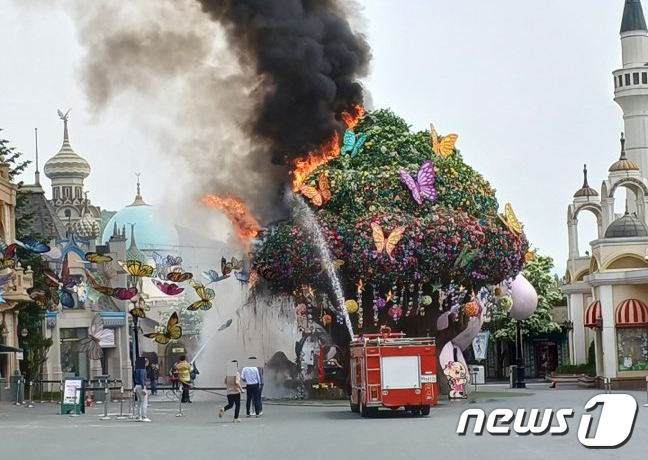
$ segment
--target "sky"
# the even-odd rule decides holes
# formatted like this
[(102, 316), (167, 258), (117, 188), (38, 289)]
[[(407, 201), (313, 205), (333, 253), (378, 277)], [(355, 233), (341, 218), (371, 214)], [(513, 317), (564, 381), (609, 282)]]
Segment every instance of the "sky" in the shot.
[[(390, 107), (416, 129), (426, 129), (432, 121), (440, 133), (459, 133), (458, 146), (466, 162), (481, 172), (495, 188), (500, 205), (511, 202), (534, 248), (554, 258), (557, 273), (564, 273), (567, 255), (567, 207), (582, 182), (583, 163), (588, 164), (590, 185), (599, 190), (608, 168), (619, 157), (619, 136), (623, 128), (622, 112), (613, 100), (612, 71), (621, 66), (620, 26), (624, 0), (550, 0), (538, 1), (500, 0), (491, 3), (480, 0), (360, 0), (353, 26), (367, 35), (373, 54), (370, 75), (364, 82), (374, 108)], [(163, 204), (183, 180), (160, 151), (162, 147), (139, 125), (123, 115), (118, 103), (100, 113), (93, 113), (80, 83), (83, 50), (77, 39), (77, 27), (68, 12), (42, 0), (0, 0), (0, 45), (3, 53), (0, 77), (0, 134), (32, 160), (34, 156), (34, 127), (38, 127), (41, 170), (45, 161), (60, 149), (63, 127), (55, 111), (70, 108), (70, 135), (73, 148), (91, 164), (92, 172), (84, 185), (92, 202), (105, 209), (117, 210), (133, 201), (136, 172), (141, 172), (143, 193), (147, 202)], [(581, 214), (579, 228), (581, 255), (595, 235), (595, 220), (590, 214)], [(22, 179), (33, 182), (33, 164)], [(49, 191), (49, 180), (41, 174), (43, 186)], [(618, 191), (616, 204), (619, 209), (623, 191)], [(161, 115), (142, 113), (142, 117)]]

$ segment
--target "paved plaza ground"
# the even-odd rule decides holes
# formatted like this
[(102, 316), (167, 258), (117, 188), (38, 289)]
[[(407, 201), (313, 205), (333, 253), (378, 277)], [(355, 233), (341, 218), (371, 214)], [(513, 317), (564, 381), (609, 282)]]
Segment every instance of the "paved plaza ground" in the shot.
[[(584, 403), (599, 391), (568, 388), (553, 390), (541, 383), (526, 390), (510, 390), (500, 387), (483, 388), (467, 402), (451, 403), (444, 401), (426, 418), (415, 418), (404, 412), (386, 412), (373, 419), (364, 419), (350, 412), (344, 402), (266, 402), (263, 417), (246, 419), (233, 425), (231, 412), (223, 419), (217, 418), (217, 408), (222, 400), (200, 401), (183, 406), (183, 418), (176, 417), (179, 407), (162, 396), (152, 402), (150, 412), (153, 423), (148, 424), (125, 420), (100, 421), (104, 406), (95, 406), (79, 418), (57, 415), (58, 405), (36, 403), (34, 409), (10, 405), (0, 405), (0, 459), (93, 459), (182, 459), (191, 460), (214, 459), (295, 459), (318, 460), (369, 459), (552, 459), (648, 459), (648, 410), (645, 392), (630, 392), (640, 404), (633, 437), (621, 449), (589, 450), (577, 441), (578, 424)], [(570, 431), (566, 436), (490, 436), (458, 436), (455, 432), (461, 411), (478, 406), (488, 412), (496, 408), (576, 408), (575, 417), (569, 421)], [(113, 413), (120, 406), (111, 404), (108, 412)]]

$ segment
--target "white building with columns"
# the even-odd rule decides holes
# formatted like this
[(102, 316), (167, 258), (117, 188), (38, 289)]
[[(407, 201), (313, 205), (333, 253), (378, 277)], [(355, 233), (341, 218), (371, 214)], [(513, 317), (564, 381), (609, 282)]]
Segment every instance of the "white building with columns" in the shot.
[[(570, 336), (570, 359), (573, 365), (587, 363), (589, 347), (593, 344), (595, 352), (596, 372), (600, 386), (608, 379), (614, 388), (644, 387), (648, 369), (648, 219), (646, 211), (648, 200), (648, 31), (640, 0), (626, 0), (621, 24), (622, 67), (613, 72), (615, 97), (624, 114), (625, 136), (621, 136), (621, 153), (619, 159), (610, 166), (608, 176), (601, 184), (600, 193), (589, 186), (585, 167), (583, 186), (576, 192), (568, 209), (569, 256), (563, 289), (568, 298), (569, 317), (574, 326)], [(579, 253), (577, 219), (582, 211), (593, 213), (596, 218), (597, 238), (589, 243), (591, 252)], [(626, 188), (625, 214), (617, 216), (614, 211), (615, 193), (620, 187)]]

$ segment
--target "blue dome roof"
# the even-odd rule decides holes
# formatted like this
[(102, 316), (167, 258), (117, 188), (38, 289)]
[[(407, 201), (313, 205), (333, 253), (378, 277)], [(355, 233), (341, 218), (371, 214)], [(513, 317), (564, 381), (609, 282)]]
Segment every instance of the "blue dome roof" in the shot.
[[(111, 218), (106, 225), (102, 237), (102, 243), (107, 243), (112, 235), (115, 223), (119, 229), (130, 224), (135, 224), (136, 245), (140, 250), (171, 249), (176, 249), (179, 243), (178, 233), (174, 225), (159, 215), (155, 207), (144, 203), (139, 193), (133, 204), (125, 207), (113, 216)], [(130, 232), (127, 230), (126, 235), (127, 239), (126, 246), (130, 247)]]

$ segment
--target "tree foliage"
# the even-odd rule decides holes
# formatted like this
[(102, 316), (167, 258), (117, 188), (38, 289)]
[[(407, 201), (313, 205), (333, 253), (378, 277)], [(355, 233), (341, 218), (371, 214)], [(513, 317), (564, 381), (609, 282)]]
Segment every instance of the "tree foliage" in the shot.
[[(535, 254), (534, 258), (525, 264), (523, 274), (536, 290), (538, 297), (538, 307), (532, 316), (520, 324), (524, 336), (531, 336), (561, 331), (560, 326), (554, 321), (551, 315), (551, 310), (561, 302), (563, 296), (558, 289), (551, 271), (554, 265), (552, 257)], [(492, 332), (494, 339), (502, 341), (514, 341), (516, 334), (516, 320), (510, 317), (508, 310), (495, 309), (489, 328)]]
[[(317, 186), (322, 172), (329, 180), (332, 198), (319, 207), (310, 203), (333, 257), (337, 262), (339, 275), (346, 298), (358, 298), (357, 284), (361, 279), (373, 294), (363, 304), (370, 311), (376, 299), (387, 300), (381, 306), (382, 323), (389, 318), (388, 312), (391, 307), (402, 307), (425, 315), (425, 309), (418, 309), (421, 298), (451, 285), (462, 286), (466, 292), (477, 292), (480, 287), (493, 285), (517, 274), (521, 269), (528, 244), (524, 234), (516, 235), (505, 226), (497, 215), (498, 205), (493, 188), (479, 173), (465, 163), (458, 149), (445, 158), (432, 152), (429, 131), (411, 132), (405, 121), (388, 110), (379, 110), (365, 115), (354, 130), (357, 135), (364, 134), (368, 137), (357, 156), (341, 155), (312, 173), (305, 183)], [(274, 227), (256, 253), (255, 268), (266, 280), (272, 292), (290, 294), (304, 286), (311, 286), (322, 292), (330, 291), (328, 279), (311, 233), (304, 229), (301, 220), (293, 218), (280, 223)], [(435, 172), (436, 200), (416, 204), (399, 171), (404, 170), (414, 177), (425, 160), (433, 160)], [(393, 259), (375, 247), (371, 223), (379, 223), (386, 236), (401, 225), (405, 230), (393, 253)]]

